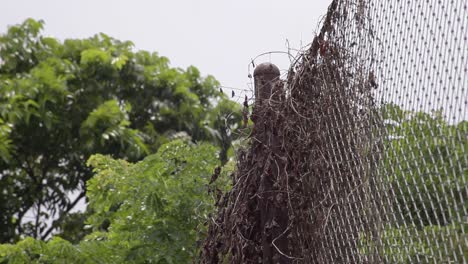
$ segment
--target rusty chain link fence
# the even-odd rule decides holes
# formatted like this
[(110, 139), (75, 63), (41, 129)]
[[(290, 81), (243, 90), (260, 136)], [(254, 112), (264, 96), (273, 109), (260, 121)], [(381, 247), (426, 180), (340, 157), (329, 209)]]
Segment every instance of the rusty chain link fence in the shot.
[(219, 211), (209, 224), (209, 234), (204, 244), (201, 257), (203, 263), (465, 263), (468, 258), (468, 223), (467, 200), (468, 158), (466, 152), (468, 146), (467, 35), (468, 17), (467, 2), (462, 0), (445, 1), (361, 0), (336, 0), (331, 3), (320, 30), (308, 49), (301, 53), (284, 80), (280, 80), (278, 68), (270, 64), (257, 65), (254, 74), (256, 90), (255, 104), (250, 117), (254, 123), (249, 139), (249, 147), (238, 152), (237, 171), (233, 174), (233, 189), (218, 200)]

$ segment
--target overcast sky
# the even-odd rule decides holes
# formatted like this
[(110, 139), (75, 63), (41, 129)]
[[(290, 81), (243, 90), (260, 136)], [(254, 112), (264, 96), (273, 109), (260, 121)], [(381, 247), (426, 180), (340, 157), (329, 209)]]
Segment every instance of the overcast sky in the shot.
[[(156, 51), (161, 55), (169, 58), (172, 66), (185, 68), (190, 65), (198, 67), (203, 75), (213, 74), (224, 86), (249, 89), (249, 82), (247, 66), (251, 58), (268, 51), (288, 51), (287, 40), (292, 51), (310, 43), (318, 27), (319, 21), (326, 12), (330, 0), (290, 0), (286, 1), (274, 0), (156, 0), (136, 0), (132, 1), (114, 0), (82, 0), (78, 1), (56, 0), (18, 0), (10, 1), (2, 0), (0, 17), (0, 32), (5, 32), (8, 26), (20, 23), (27, 18), (42, 19), (46, 22), (44, 33), (62, 40), (68, 38), (85, 38), (101, 32), (121, 40), (131, 40), (137, 49)], [(271, 60), (284, 70), (288, 68), (288, 57), (282, 53), (260, 57), (258, 62)]]

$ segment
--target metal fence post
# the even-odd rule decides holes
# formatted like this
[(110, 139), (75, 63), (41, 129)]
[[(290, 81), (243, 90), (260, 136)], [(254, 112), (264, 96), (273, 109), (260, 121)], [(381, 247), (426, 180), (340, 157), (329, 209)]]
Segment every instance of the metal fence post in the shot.
[[(283, 177), (281, 169), (285, 166), (284, 161), (277, 159), (282, 156), (280, 140), (277, 135), (276, 127), (272, 127), (270, 120), (275, 114), (275, 107), (269, 101), (274, 99), (272, 95), (280, 81), (280, 71), (276, 65), (269, 63), (262, 63), (256, 67), (254, 72), (255, 90), (255, 106), (253, 115), (255, 124), (253, 135), (258, 143), (256, 150), (258, 154), (265, 158), (263, 164), (259, 164), (262, 169), (257, 173), (260, 178), (259, 195), (260, 225), (262, 252), (262, 259), (263, 263), (291, 263), (291, 259), (284, 254), (289, 252), (287, 234), (287, 228), (289, 220), (287, 207), (282, 202), (278, 201), (279, 190), (275, 187), (275, 183)], [(272, 157), (269, 161), (267, 157)]]
[(273, 86), (279, 79), (280, 73), (279, 68), (275, 65), (271, 63), (262, 63), (257, 66), (254, 71), (255, 93), (255, 102), (256, 106), (271, 96)]

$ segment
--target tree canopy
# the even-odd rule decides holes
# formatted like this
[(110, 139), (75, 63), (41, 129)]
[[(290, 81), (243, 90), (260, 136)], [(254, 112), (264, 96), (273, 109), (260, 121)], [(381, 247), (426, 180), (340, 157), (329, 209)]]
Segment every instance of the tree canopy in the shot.
[(446, 251), (441, 255), (435, 255), (434, 252), (441, 252), (437, 245), (445, 245), (449, 243), (454, 248), (462, 249), (466, 240), (466, 225), (463, 221), (464, 213), (459, 210), (466, 206), (468, 200), (467, 193), (459, 191), (468, 180), (466, 155), (465, 151), (468, 147), (468, 122), (464, 121), (454, 124), (450, 124), (443, 118), (442, 111), (436, 111), (432, 113), (418, 112), (406, 110), (394, 104), (385, 104), (380, 110), (381, 116), (385, 121), (386, 136), (384, 140), (384, 150), (382, 163), (380, 168), (386, 179), (384, 188), (388, 190), (388, 194), (394, 201), (390, 209), (393, 213), (390, 223), (382, 233), (383, 254), (390, 259), (403, 259), (405, 263), (415, 263), (420, 262), (423, 256), (431, 258), (438, 263), (451, 262), (455, 263), (466, 257), (467, 251), (463, 252), (458, 250)]
[(70, 212), (86, 194), (86, 182), (94, 175), (86, 163), (91, 154), (99, 153), (130, 161), (136, 161), (155, 151), (163, 144), (180, 135), (188, 136), (193, 141), (210, 141), (220, 146), (221, 158), (224, 163), (228, 160), (226, 154), (234, 136), (231, 132), (237, 127), (241, 119), (239, 106), (225, 97), (218, 89), (219, 84), (212, 76), (202, 77), (198, 69), (192, 66), (184, 70), (170, 67), (168, 59), (157, 54), (144, 51), (135, 51), (131, 42), (118, 40), (101, 33), (86, 39), (69, 39), (62, 41), (41, 34), (45, 22), (27, 19), (24, 23), (10, 27), (0, 38), (0, 212), (0, 242), (15, 242), (22, 235), (45, 240), (68, 217)]
[[(194, 144), (187, 141), (176, 140), (160, 147), (157, 153), (149, 156), (137, 163), (114, 159), (100, 154), (92, 156), (87, 163), (93, 167), (96, 174), (88, 183), (88, 193), (90, 214), (87, 220), (87, 227), (92, 232), (75, 245), (59, 237), (55, 237), (47, 242), (27, 238), (14, 245), (8, 244), (0, 245), (0, 263), (178, 263), (189, 263), (198, 256), (198, 246), (206, 231), (205, 223), (214, 205), (215, 198), (208, 194), (208, 186), (212, 172), (219, 163), (217, 148), (209, 144)], [(226, 185), (226, 171), (220, 181), (215, 183), (221, 188)]]

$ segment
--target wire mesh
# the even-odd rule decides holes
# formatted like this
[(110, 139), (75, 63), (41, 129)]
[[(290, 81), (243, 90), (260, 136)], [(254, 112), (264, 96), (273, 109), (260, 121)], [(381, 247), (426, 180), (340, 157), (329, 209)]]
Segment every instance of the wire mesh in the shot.
[(227, 262), (232, 263), (465, 263), (468, 256), (467, 219), (468, 174), (466, 149), (468, 145), (467, 101), (466, 26), (468, 22), (466, 1), (336, 0), (331, 3), (320, 32), (290, 71), (286, 81), (274, 81), (272, 95), (262, 104), (256, 103), (252, 116), (255, 122), (249, 148), (239, 152), (237, 172), (233, 175), (233, 189), (218, 201), (219, 209), (217, 217), (212, 219), (202, 255), (202, 262), (209, 263)]
[(468, 129), (467, 116), (467, 52), (466, 45), (467, 1), (395, 1), (369, 1), (368, 6), (370, 24), (374, 33), (375, 58), (379, 59), (374, 68), (380, 84), (374, 96), (377, 102), (384, 127), (380, 137), (384, 140), (377, 178), (386, 189), (388, 212), (383, 213), (386, 219), (380, 223), (382, 231), (379, 238), (382, 244), (382, 255), (387, 263), (465, 263), (468, 256), (466, 228), (467, 224), (467, 157), (466, 153)]

